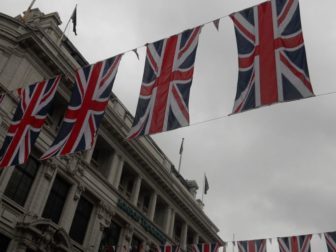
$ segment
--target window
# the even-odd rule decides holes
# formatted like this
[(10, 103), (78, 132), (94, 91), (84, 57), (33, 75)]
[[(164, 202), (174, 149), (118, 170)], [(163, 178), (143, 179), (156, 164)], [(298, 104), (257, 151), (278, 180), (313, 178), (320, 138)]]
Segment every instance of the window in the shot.
[(101, 242), (99, 249), (99, 252), (115, 252), (117, 248), (119, 240), (120, 233), (121, 231), (121, 227), (116, 223), (112, 221), (110, 226), (109, 228), (105, 228)]
[(6, 252), (9, 244), (10, 243), (10, 239), (4, 235), (0, 233), (0, 252)]
[(93, 204), (83, 197), (81, 197), (78, 203), (74, 218), (71, 227), (69, 234), (72, 239), (81, 244), (83, 243), (90, 218), (93, 207)]
[(24, 206), (37, 172), (39, 164), (35, 159), (29, 158), (25, 164), (16, 166), (5, 190), (4, 194), (11, 199), (20, 205)]
[(42, 217), (51, 219), (53, 222), (58, 223), (61, 215), (66, 198), (69, 191), (70, 186), (68, 183), (58, 176), (56, 176), (54, 183), (51, 190), (45, 207), (43, 212)]

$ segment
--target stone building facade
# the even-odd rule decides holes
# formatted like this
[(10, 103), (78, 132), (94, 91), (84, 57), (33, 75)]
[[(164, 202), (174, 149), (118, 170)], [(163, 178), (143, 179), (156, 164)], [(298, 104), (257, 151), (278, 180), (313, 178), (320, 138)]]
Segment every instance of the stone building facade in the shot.
[(203, 212), (201, 202), (195, 198), (197, 187), (196, 182), (186, 180), (177, 173), (173, 165), (150, 137), (129, 141), (124, 140), (131, 125), (133, 118), (116, 96), (112, 95), (97, 137), (95, 146), (91, 150), (63, 157), (39, 161), (41, 154), (51, 143), (57, 133), (69, 98), (75, 70), (89, 64), (69, 40), (64, 36), (61, 42), (60, 18), (57, 13), (45, 14), (35, 8), (28, 13), (14, 18), (0, 13), (0, 92), (7, 93), (0, 107), (0, 142), (2, 142), (18, 101), (11, 91), (43, 79), (48, 79), (59, 74), (63, 76), (52, 107), (45, 124), (29, 159), (26, 164), (1, 170), (0, 179), (0, 252), (7, 251), (25, 252), (42, 251), (69, 252), (77, 251), (100, 252), (137, 252), (154, 251), (157, 245), (166, 243), (179, 244), (184, 251), (190, 250), (188, 244), (207, 242), (222, 242), (218, 234), (219, 230)]

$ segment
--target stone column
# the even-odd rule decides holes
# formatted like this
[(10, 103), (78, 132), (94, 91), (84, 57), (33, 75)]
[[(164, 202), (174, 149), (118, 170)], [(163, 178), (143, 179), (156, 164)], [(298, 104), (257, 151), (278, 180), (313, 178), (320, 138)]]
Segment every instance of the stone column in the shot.
[(148, 214), (148, 218), (152, 221), (154, 220), (156, 205), (157, 199), (157, 193), (154, 191), (151, 195), (150, 201), (149, 204)]
[(112, 216), (115, 214), (110, 206), (103, 202), (100, 202), (96, 212), (95, 220), (91, 230), (89, 242), (90, 252), (98, 252), (101, 241), (103, 235), (104, 229), (109, 227), (110, 225)]
[(187, 239), (188, 227), (187, 223), (184, 223), (182, 226), (180, 241), (181, 246), (183, 250), (186, 250), (187, 248)]
[(118, 188), (119, 186), (123, 170), (124, 162), (124, 161), (120, 155), (119, 158), (119, 162), (118, 167), (116, 172), (115, 177), (113, 184), (115, 188)]
[(123, 228), (121, 238), (118, 245), (117, 252), (129, 252), (129, 247), (130, 249), (133, 234), (134, 228), (131, 224), (125, 224), (127, 225)]
[(164, 220), (165, 220), (163, 224), (163, 229), (165, 233), (169, 235), (170, 233), (171, 219), (172, 213), (173, 213), (171, 208), (168, 206), (167, 206)]
[(31, 213), (41, 216), (43, 209), (48, 197), (52, 184), (56, 174), (57, 165), (56, 164), (52, 162), (52, 159), (48, 159), (44, 161), (43, 160), (41, 170), (39, 171), (37, 179), (33, 194), (32, 192), (30, 200), (28, 200), (29, 204), (28, 209)]
[(171, 219), (169, 233), (168, 233), (170, 237), (173, 237), (175, 222), (175, 216), (176, 214), (174, 210), (172, 208)]
[(63, 210), (59, 223), (60, 227), (61, 226), (68, 232), (69, 232), (72, 222), (78, 203), (81, 194), (84, 190), (84, 187), (81, 185), (73, 185), (71, 188), (63, 208)]
[(139, 175), (135, 180), (133, 185), (131, 197), (131, 201), (134, 206), (138, 206), (137, 205), (138, 200), (141, 187), (142, 179)]
[(116, 178), (116, 176), (120, 167), (119, 166), (120, 160), (121, 162), (121, 157), (116, 153), (114, 153), (114, 154), (111, 161), (108, 175), (107, 176), (107, 180), (108, 180), (110, 184), (114, 185), (114, 182)]

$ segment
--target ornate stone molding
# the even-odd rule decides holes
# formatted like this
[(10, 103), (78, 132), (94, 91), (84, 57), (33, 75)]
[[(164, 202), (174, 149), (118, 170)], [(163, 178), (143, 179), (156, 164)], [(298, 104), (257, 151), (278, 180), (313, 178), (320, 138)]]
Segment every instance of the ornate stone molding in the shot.
[(55, 163), (52, 159), (48, 159), (44, 161), (43, 160), (44, 168), (44, 175), (46, 179), (50, 181), (55, 173), (56, 169), (57, 169), (57, 165)]
[(101, 226), (100, 227), (102, 231), (105, 227), (109, 227), (111, 222), (112, 217), (115, 215), (115, 212), (112, 206), (111, 207), (108, 203), (101, 201), (98, 206), (97, 214), (98, 218), (101, 222)]
[(71, 242), (69, 237), (65, 230), (49, 220), (40, 219), (35, 215), (27, 214), (23, 216), (22, 222), (18, 222), (16, 227), (18, 235), (16, 239), (19, 244), (23, 244), (29, 248), (33, 249), (37, 251), (50, 251), (69, 252), (73, 251)]
[(82, 165), (81, 167), (81, 153), (75, 153), (77, 154), (63, 156), (63, 157), (60, 158), (66, 162), (65, 171), (72, 177), (77, 177), (75, 176), (82, 177), (84, 174), (84, 169)]
[(80, 197), (83, 191), (84, 193), (85, 189), (84, 185), (80, 183), (77, 187), (77, 188), (74, 195), (74, 200), (77, 201)]

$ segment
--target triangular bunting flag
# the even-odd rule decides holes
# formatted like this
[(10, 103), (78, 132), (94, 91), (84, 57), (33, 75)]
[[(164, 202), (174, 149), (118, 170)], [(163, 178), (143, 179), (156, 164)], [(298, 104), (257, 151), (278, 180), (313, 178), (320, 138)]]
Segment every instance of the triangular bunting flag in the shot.
[(219, 31), (219, 27), (220, 19), (217, 19), (213, 21), (213, 23), (215, 27), (217, 30), (218, 31)]
[(136, 48), (132, 50), (135, 54), (138, 60), (140, 59), (139, 56), (138, 51), (137, 53), (137, 48)]

